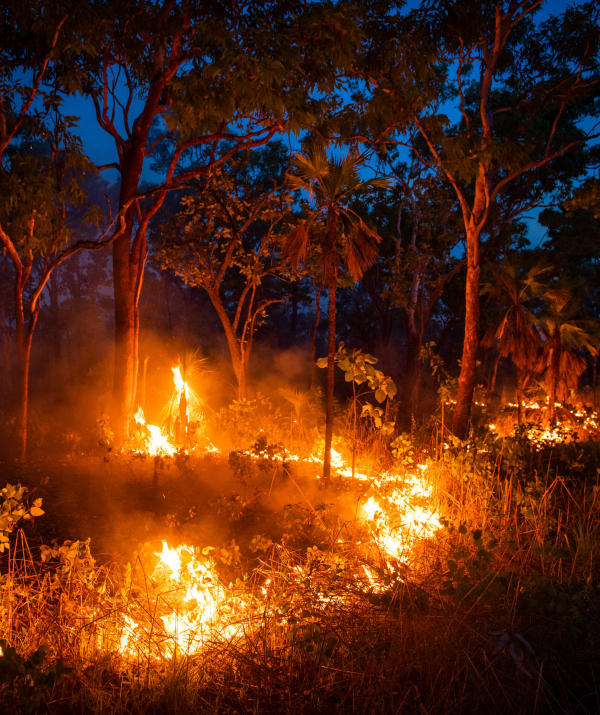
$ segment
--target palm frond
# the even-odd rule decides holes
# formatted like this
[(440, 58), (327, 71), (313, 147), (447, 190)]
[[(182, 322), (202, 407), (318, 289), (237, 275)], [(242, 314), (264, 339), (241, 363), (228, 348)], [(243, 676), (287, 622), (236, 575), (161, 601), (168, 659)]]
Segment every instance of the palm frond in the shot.
[(313, 146), (306, 155), (300, 153), (295, 156), (293, 162), (296, 175), (308, 182), (312, 182), (318, 179), (322, 179), (328, 175), (331, 169), (325, 150), (319, 146)]
[(310, 238), (306, 223), (301, 223), (289, 233), (284, 242), (283, 250), (288, 258), (292, 270), (296, 269), (299, 263), (303, 261), (306, 255), (309, 246)]
[(351, 275), (356, 282), (363, 276), (364, 272), (374, 261), (378, 254), (376, 245), (381, 242), (381, 237), (373, 231), (360, 219), (359, 225), (354, 227), (354, 231), (344, 245), (346, 264)]

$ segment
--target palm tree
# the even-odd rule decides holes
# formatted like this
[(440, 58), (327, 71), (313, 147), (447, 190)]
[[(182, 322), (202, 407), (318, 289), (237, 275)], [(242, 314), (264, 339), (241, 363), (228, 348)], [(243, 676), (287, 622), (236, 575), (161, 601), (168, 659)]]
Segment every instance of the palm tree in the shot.
[(532, 299), (541, 295), (544, 287), (538, 280), (541, 274), (549, 270), (538, 265), (533, 267), (524, 276), (519, 267), (507, 261), (498, 270), (492, 269), (492, 281), (482, 286), (481, 293), (486, 294), (501, 307), (501, 317), (486, 331), (481, 343), (485, 347), (497, 346), (500, 357), (511, 357), (516, 369), (517, 379), (517, 418), (520, 425), (523, 420), (523, 404), (524, 374), (527, 368), (533, 369), (541, 341), (539, 335), (534, 326), (538, 320), (528, 306)]
[(548, 419), (553, 422), (556, 417), (556, 401), (564, 402), (567, 398), (569, 391), (577, 388), (578, 379), (587, 366), (586, 361), (579, 351), (586, 349), (593, 357), (598, 354), (597, 324), (593, 321), (576, 319), (580, 307), (568, 290), (560, 289), (548, 293), (545, 297), (546, 307), (539, 317), (539, 324), (543, 340), (542, 347), (535, 370), (544, 375), (549, 397)]
[(312, 238), (316, 238), (313, 228), (318, 218), (325, 217), (324, 234), (319, 237), (321, 250), (320, 263), (324, 283), (328, 286), (328, 344), (327, 367), (326, 421), (323, 479), (325, 484), (329, 483), (331, 448), (333, 431), (334, 359), (336, 351), (336, 310), (335, 306), (338, 271), (343, 264), (356, 283), (377, 256), (376, 246), (382, 238), (366, 224), (348, 205), (351, 199), (357, 195), (373, 188), (386, 188), (390, 185), (387, 179), (377, 177), (362, 181), (358, 171), (366, 165), (367, 153), (348, 152), (338, 157), (328, 156), (322, 146), (314, 146), (305, 154), (297, 154), (293, 162), (295, 173), (287, 176), (291, 190), (302, 190), (307, 192), (314, 207), (306, 221), (295, 228), (288, 236), (285, 247), (293, 271), (306, 255)]

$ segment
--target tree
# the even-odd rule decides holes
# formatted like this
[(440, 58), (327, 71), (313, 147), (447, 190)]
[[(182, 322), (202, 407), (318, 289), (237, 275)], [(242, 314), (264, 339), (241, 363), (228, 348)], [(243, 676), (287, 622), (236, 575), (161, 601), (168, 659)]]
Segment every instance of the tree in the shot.
[(536, 366), (536, 372), (543, 375), (548, 393), (548, 417), (551, 422), (556, 419), (556, 403), (566, 401), (570, 390), (576, 390), (578, 379), (587, 365), (580, 351), (587, 350), (593, 357), (598, 354), (596, 331), (596, 324), (591, 321), (579, 318), (580, 309), (576, 301), (567, 289), (558, 289), (548, 293), (545, 297), (546, 306), (539, 316), (539, 324), (543, 339), (542, 347)]
[(414, 158), (410, 165), (392, 159), (392, 155), (388, 155), (386, 165), (398, 185), (394, 192), (375, 192), (359, 203), (368, 211), (369, 217), (384, 238), (378, 261), (365, 275), (363, 281), (380, 318), (382, 338), (386, 343), (391, 334), (395, 312), (401, 311), (406, 332), (406, 366), (403, 384), (402, 397), (410, 407), (412, 415), (416, 412), (419, 398), (421, 360), (420, 356), (423, 337), (438, 303), (458, 273), (465, 266), (465, 261), (456, 256), (456, 247), (462, 237), (458, 221), (456, 196), (431, 172), (425, 171)]
[(307, 220), (299, 224), (287, 237), (286, 249), (293, 270), (307, 255), (314, 231), (313, 226), (320, 217), (324, 219), (324, 232), (320, 242), (321, 253), (320, 266), (323, 282), (328, 288), (328, 343), (327, 366), (326, 423), (323, 479), (325, 484), (329, 482), (331, 467), (331, 449), (333, 432), (334, 380), (336, 345), (336, 291), (340, 264), (345, 265), (354, 282), (358, 281), (377, 256), (376, 245), (382, 240), (378, 233), (369, 228), (358, 214), (348, 206), (352, 198), (373, 188), (386, 188), (390, 185), (387, 179), (376, 177), (361, 181), (359, 171), (364, 168), (368, 158), (366, 154), (348, 153), (338, 157), (328, 156), (320, 145), (314, 144), (306, 155), (298, 154), (294, 161), (295, 173), (289, 175), (289, 184), (292, 189), (306, 191), (315, 205)]
[[(69, 223), (69, 211), (72, 207), (84, 205), (86, 195), (82, 187), (83, 177), (91, 167), (86, 157), (81, 153), (78, 142), (68, 130), (67, 121), (55, 113), (51, 135), (46, 126), (41, 128), (41, 137), (23, 137), (5, 152), (4, 172), (0, 176), (0, 240), (12, 264), (13, 270), (14, 314), (19, 371), (19, 400), (17, 426), (20, 459), (25, 459), (27, 443), (27, 416), (30, 354), (33, 336), (41, 308), (41, 295), (55, 269), (76, 252), (83, 249), (100, 249), (111, 243), (105, 233), (95, 240), (81, 240), (73, 242), (73, 233)], [(97, 206), (92, 206), (86, 216), (86, 222), (99, 227), (102, 213)], [(112, 235), (117, 236), (124, 226), (122, 220)], [(116, 225), (109, 220), (109, 227)]]
[(272, 148), (258, 150), (249, 156), (247, 152), (238, 152), (228, 165), (217, 169), (195, 191), (181, 198), (181, 212), (158, 226), (156, 234), (159, 245), (155, 261), (164, 269), (170, 269), (188, 285), (199, 287), (206, 291), (223, 327), (225, 334), (238, 387), (238, 400), (246, 396), (248, 368), (255, 329), (270, 305), (287, 300), (287, 295), (277, 295), (276, 284), (291, 279), (282, 258), (282, 238), (291, 228), (293, 198), (276, 180), (282, 180), (287, 156), (283, 145), (279, 142), (279, 155), (274, 157)]
[(532, 300), (542, 294), (544, 287), (539, 281), (540, 276), (548, 270), (536, 265), (525, 273), (516, 265), (506, 261), (498, 270), (490, 267), (492, 281), (482, 285), (481, 293), (487, 295), (489, 300), (494, 301), (500, 306), (501, 317), (488, 329), (482, 340), (482, 346), (487, 347), (497, 346), (500, 357), (511, 357), (516, 369), (517, 381), (517, 413), (518, 423), (522, 424), (524, 413), (523, 404), (524, 374), (527, 369), (533, 371), (541, 338), (535, 328), (537, 320), (530, 306)]
[[(478, 348), (479, 310), (480, 239), (499, 199), (521, 176), (531, 185), (547, 165), (598, 136), (598, 123), (592, 119), (592, 129), (583, 129), (580, 123), (596, 114), (598, 83), (597, 63), (600, 10), (596, 3), (584, 3), (536, 25), (533, 18), (543, 0), (488, 0), (484, 2), (445, 1), (425, 4), (403, 17), (396, 11), (387, 15), (388, 23), (364, 20), (370, 37), (356, 66), (355, 78), (364, 80), (362, 93), (355, 93), (355, 108), (344, 110), (344, 135), (378, 146), (385, 153), (387, 143), (399, 143), (417, 152), (424, 166), (433, 167), (452, 185), (460, 204), (465, 230), (467, 269), (465, 328), (461, 369), (452, 427), (463, 438), (468, 430)], [(460, 120), (451, 122), (447, 114), (449, 106)], [(477, 79), (469, 79), (474, 70)]]
[[(295, 130), (314, 121), (322, 102), (313, 97), (326, 95), (340, 67), (348, 65), (353, 45), (354, 31), (348, 8), (320, 3), (300, 6), (275, 0), (245, 1), (227, 0), (208, 6), (194, 0), (161, 0), (153, 4), (138, 0), (97, 0), (94, 5), (98, 18), (92, 33), (95, 52), (81, 55), (78, 72), (70, 90), (84, 92), (94, 103), (99, 127), (114, 140), (117, 160), (101, 167), (118, 169), (121, 179), (120, 210), (127, 205), (125, 233), (113, 243), (115, 322), (114, 420), (118, 440), (126, 436), (133, 409), (138, 365), (139, 300), (146, 258), (148, 225), (161, 207), (168, 192), (189, 185), (200, 176), (209, 176), (237, 152), (264, 145), (277, 133)], [(163, 147), (169, 147), (171, 158), (164, 176), (157, 181), (149, 201), (140, 201), (142, 171)], [(206, 149), (203, 163), (198, 162), (194, 149)], [(226, 142), (228, 151), (218, 150)], [(158, 131), (151, 141), (151, 130)]]

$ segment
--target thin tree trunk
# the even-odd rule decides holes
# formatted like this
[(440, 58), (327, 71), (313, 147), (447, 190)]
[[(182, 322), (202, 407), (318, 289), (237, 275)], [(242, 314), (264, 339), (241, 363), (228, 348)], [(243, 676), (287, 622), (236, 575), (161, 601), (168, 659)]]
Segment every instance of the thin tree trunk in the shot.
[(31, 315), (26, 330), (23, 318), (22, 302), (23, 296), (21, 291), (17, 321), (17, 348), (19, 364), (19, 400), (17, 412), (17, 431), (19, 458), (22, 462), (26, 458), (27, 444), (28, 398), (30, 358), (32, 339), (39, 312), (39, 306)]
[(315, 384), (316, 374), (316, 343), (321, 314), (321, 305), (320, 300), (323, 287), (323, 284), (321, 283), (316, 293), (316, 320), (313, 332), (312, 340), (311, 359), (311, 388), (313, 388)]
[(113, 248), (113, 272), (115, 319), (115, 339), (113, 401), (113, 422), (116, 439), (119, 445), (127, 438), (131, 413), (135, 392), (134, 388), (136, 377), (135, 373), (136, 331), (135, 290), (131, 280), (130, 251), (131, 229), (115, 241)]
[(337, 277), (337, 257), (333, 249), (328, 279), (328, 351), (327, 374), (326, 415), (325, 446), (324, 455), (323, 480), (325, 487), (329, 484), (331, 469), (331, 453), (334, 416), (334, 388), (336, 341), (336, 299)]
[(207, 291), (212, 304), (220, 320), (224, 330), (231, 357), (232, 365), (238, 386), (237, 395), (238, 399), (244, 399), (246, 392), (246, 388), (245, 367), (240, 345), (230, 320), (218, 294)]
[(296, 345), (297, 339), (298, 306), (298, 285), (297, 281), (294, 281), (292, 286), (291, 305), (291, 313), (290, 328), (292, 341), (292, 345)]
[(414, 383), (417, 377), (420, 353), (420, 335), (415, 326), (409, 321), (407, 325), (407, 354), (406, 367), (404, 381), (403, 398), (407, 403), (411, 401), (413, 391)]
[(501, 356), (499, 351), (497, 351), (493, 360), (491, 369), (490, 378), (488, 382), (488, 396), (494, 395), (497, 376), (497, 372), (499, 363)]
[(558, 376), (560, 360), (560, 348), (555, 344), (552, 348), (550, 363), (549, 376), (549, 420), (552, 424), (556, 419), (556, 401), (558, 382)]
[(516, 365), (516, 370), (517, 384), (516, 388), (517, 402), (517, 421), (520, 426), (523, 422), (524, 417), (523, 398), (523, 373), (522, 368)]
[(149, 356), (145, 356), (144, 360), (141, 390), (140, 403), (142, 410), (145, 410), (146, 394), (146, 387), (147, 367), (149, 359)]

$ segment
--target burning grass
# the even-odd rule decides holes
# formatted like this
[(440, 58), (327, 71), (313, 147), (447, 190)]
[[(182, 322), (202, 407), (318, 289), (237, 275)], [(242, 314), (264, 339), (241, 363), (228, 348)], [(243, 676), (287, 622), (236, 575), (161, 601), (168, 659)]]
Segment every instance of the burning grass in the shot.
[[(119, 459), (144, 464), (139, 456), (154, 456), (154, 466), (172, 458), (184, 479), (190, 455), (208, 447), (211, 460), (225, 468), (225, 454), (255, 427), (260, 435), (252, 445), (229, 454), (229, 469), (250, 497), (223, 495), (210, 507), (257, 534), (251, 540), (229, 541), (220, 548), (172, 539), (142, 544), (129, 564), (95, 562), (88, 541), (33, 547), (21, 531), (4, 559), (1, 602), (0, 702), (6, 711), (150, 713), (465, 713), (596, 712), (600, 704), (596, 688), (600, 667), (597, 643), (600, 636), (600, 485), (596, 442), (536, 440), (529, 426), (503, 437), (489, 431), (465, 444), (437, 428), (431, 442), (415, 447), (409, 435), (399, 435), (387, 449), (376, 432), (356, 434), (337, 438), (333, 462), (338, 476), (327, 492), (315, 489), (321, 466), (319, 437), (309, 430), (309, 409), (279, 418), (265, 397), (237, 405), (203, 448), (191, 441), (185, 387), (173, 398), (181, 428), (162, 431), (173, 452), (145, 448), (146, 432)], [(283, 488), (288, 500), (274, 517), (277, 528), (267, 534), (257, 503), (272, 500), (274, 483)], [(28, 512), (22, 492), (16, 492), (12, 522)], [(295, 453), (282, 446), (288, 428)], [(597, 419), (582, 411), (579, 420)], [(38, 500), (29, 513), (40, 514)]]
[[(46, 643), (39, 691), (41, 706), (48, 712), (295, 712), (534, 712), (593, 712), (597, 702), (591, 688), (599, 663), (594, 644), (598, 636), (598, 485), (556, 477), (535, 487), (490, 466), (490, 455), (461, 444), (446, 449), (443, 459), (409, 467), (365, 481), (355, 474), (354, 497), (360, 506), (357, 521), (342, 524), (324, 511), (306, 509), (302, 519), (313, 518), (313, 546), (272, 543), (266, 534), (253, 540), (256, 555), (246, 576), (240, 573), (235, 550), (155, 543), (142, 546), (130, 565), (95, 563), (88, 542), (70, 542), (58, 548), (31, 548), (22, 532), (11, 549), (2, 588), (2, 638), (25, 657)], [(26, 676), (5, 677), (2, 698), (8, 708), (35, 706), (35, 696), (17, 688)], [(58, 682), (49, 670), (58, 660), (73, 669)]]

